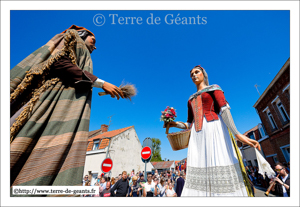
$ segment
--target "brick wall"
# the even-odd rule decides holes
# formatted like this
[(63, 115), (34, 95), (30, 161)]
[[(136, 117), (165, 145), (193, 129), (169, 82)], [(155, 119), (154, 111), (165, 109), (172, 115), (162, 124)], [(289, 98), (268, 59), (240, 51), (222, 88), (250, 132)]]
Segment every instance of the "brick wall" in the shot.
[[(278, 96), (286, 112), (290, 117), (290, 99), (289, 90), (285, 90), (283, 93), (283, 89), (290, 83), (290, 67), (288, 66), (287, 68), (281, 75), (278, 79), (268, 91), (263, 98), (257, 105), (256, 107), (259, 116), (266, 130), (266, 132), (269, 138), (260, 142), (262, 148), (265, 156), (276, 154), (279, 162), (286, 162), (285, 158), (280, 148), (281, 147), (290, 144), (290, 131), (289, 120), (285, 122), (280, 113), (277, 106), (276, 107), (276, 102), (270, 103)], [(274, 130), (265, 111), (264, 113), (263, 111), (267, 106), (270, 111), (278, 129)], [(273, 168), (274, 166), (274, 161), (272, 157), (265, 158), (270, 163)]]
[(260, 134), (258, 129), (257, 128), (254, 132), (255, 136), (255, 139), (258, 140), (261, 138)]
[(277, 107), (274, 102), (272, 105), (271, 103), (276, 97), (278, 95), (280, 100), (286, 111), (289, 117), (290, 115), (290, 98), (288, 90), (287, 90), (283, 92), (282, 91), (290, 82), (290, 68), (288, 67), (285, 71), (269, 90), (267, 93), (257, 106), (256, 108), (258, 112), (260, 118), (262, 122), (265, 127), (267, 134), (270, 135), (275, 132), (272, 127), (270, 122), (266, 114), (267, 113), (262, 111), (267, 107), (268, 107), (271, 113), (278, 128), (279, 129), (286, 125), (283, 121)]
[(270, 139), (265, 139), (267, 140), (264, 140), (260, 142), (261, 148), (262, 148), (265, 155), (266, 156), (274, 154), (276, 154), (276, 151), (274, 145), (273, 147), (273, 142), (272, 144)]
[(277, 157), (278, 161), (284, 163), (282, 162), (286, 162), (285, 158), (280, 147), (290, 144), (290, 134), (288, 131), (288, 133), (281, 135), (283, 136), (277, 137), (278, 138), (272, 140), (272, 142), (274, 142), (275, 147), (276, 145)]

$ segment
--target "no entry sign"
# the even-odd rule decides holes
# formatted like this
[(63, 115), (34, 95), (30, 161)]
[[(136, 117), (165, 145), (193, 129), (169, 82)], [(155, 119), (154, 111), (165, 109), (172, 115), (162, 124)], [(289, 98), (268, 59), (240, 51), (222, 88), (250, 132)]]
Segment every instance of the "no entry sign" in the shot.
[(111, 172), (111, 170), (113, 166), (113, 162), (110, 158), (106, 158), (105, 161), (104, 159), (101, 165), (101, 169), (103, 173), (108, 173), (110, 170)]
[(141, 157), (146, 160), (151, 156), (151, 148), (147, 146), (143, 148), (141, 152)]

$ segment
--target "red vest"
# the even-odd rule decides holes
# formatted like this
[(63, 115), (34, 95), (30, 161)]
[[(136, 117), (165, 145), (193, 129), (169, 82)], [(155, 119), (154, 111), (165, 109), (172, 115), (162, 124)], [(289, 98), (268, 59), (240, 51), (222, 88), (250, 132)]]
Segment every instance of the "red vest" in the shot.
[(208, 92), (204, 92), (192, 99), (188, 101), (188, 118), (187, 122), (191, 123), (194, 121), (195, 126), (195, 130), (198, 132), (202, 129), (203, 119), (204, 115), (208, 122), (210, 121), (217, 120), (219, 119), (217, 114), (219, 113), (221, 107), (227, 104), (223, 92), (220, 90), (215, 90)]

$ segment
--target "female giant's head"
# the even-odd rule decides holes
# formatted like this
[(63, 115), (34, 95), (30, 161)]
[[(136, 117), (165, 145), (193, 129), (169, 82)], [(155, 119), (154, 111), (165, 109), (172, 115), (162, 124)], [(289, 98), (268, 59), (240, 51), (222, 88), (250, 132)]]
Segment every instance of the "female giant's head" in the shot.
[(199, 65), (197, 66), (195, 66), (190, 72), (190, 76), (192, 79), (195, 85), (198, 85), (202, 83), (202, 82), (207, 86), (209, 86), (208, 77), (208, 76), (204, 68)]

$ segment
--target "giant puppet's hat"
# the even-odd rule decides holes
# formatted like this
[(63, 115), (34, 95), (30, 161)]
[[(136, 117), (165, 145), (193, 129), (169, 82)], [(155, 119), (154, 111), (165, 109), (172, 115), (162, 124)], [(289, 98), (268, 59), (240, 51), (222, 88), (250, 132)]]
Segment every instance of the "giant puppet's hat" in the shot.
[(75, 29), (77, 31), (86, 31), (92, 35), (95, 36), (91, 31), (83, 27), (78, 26), (76, 25), (72, 25), (71, 27), (62, 32), (63, 33), (64, 33), (68, 30), (71, 29)]

